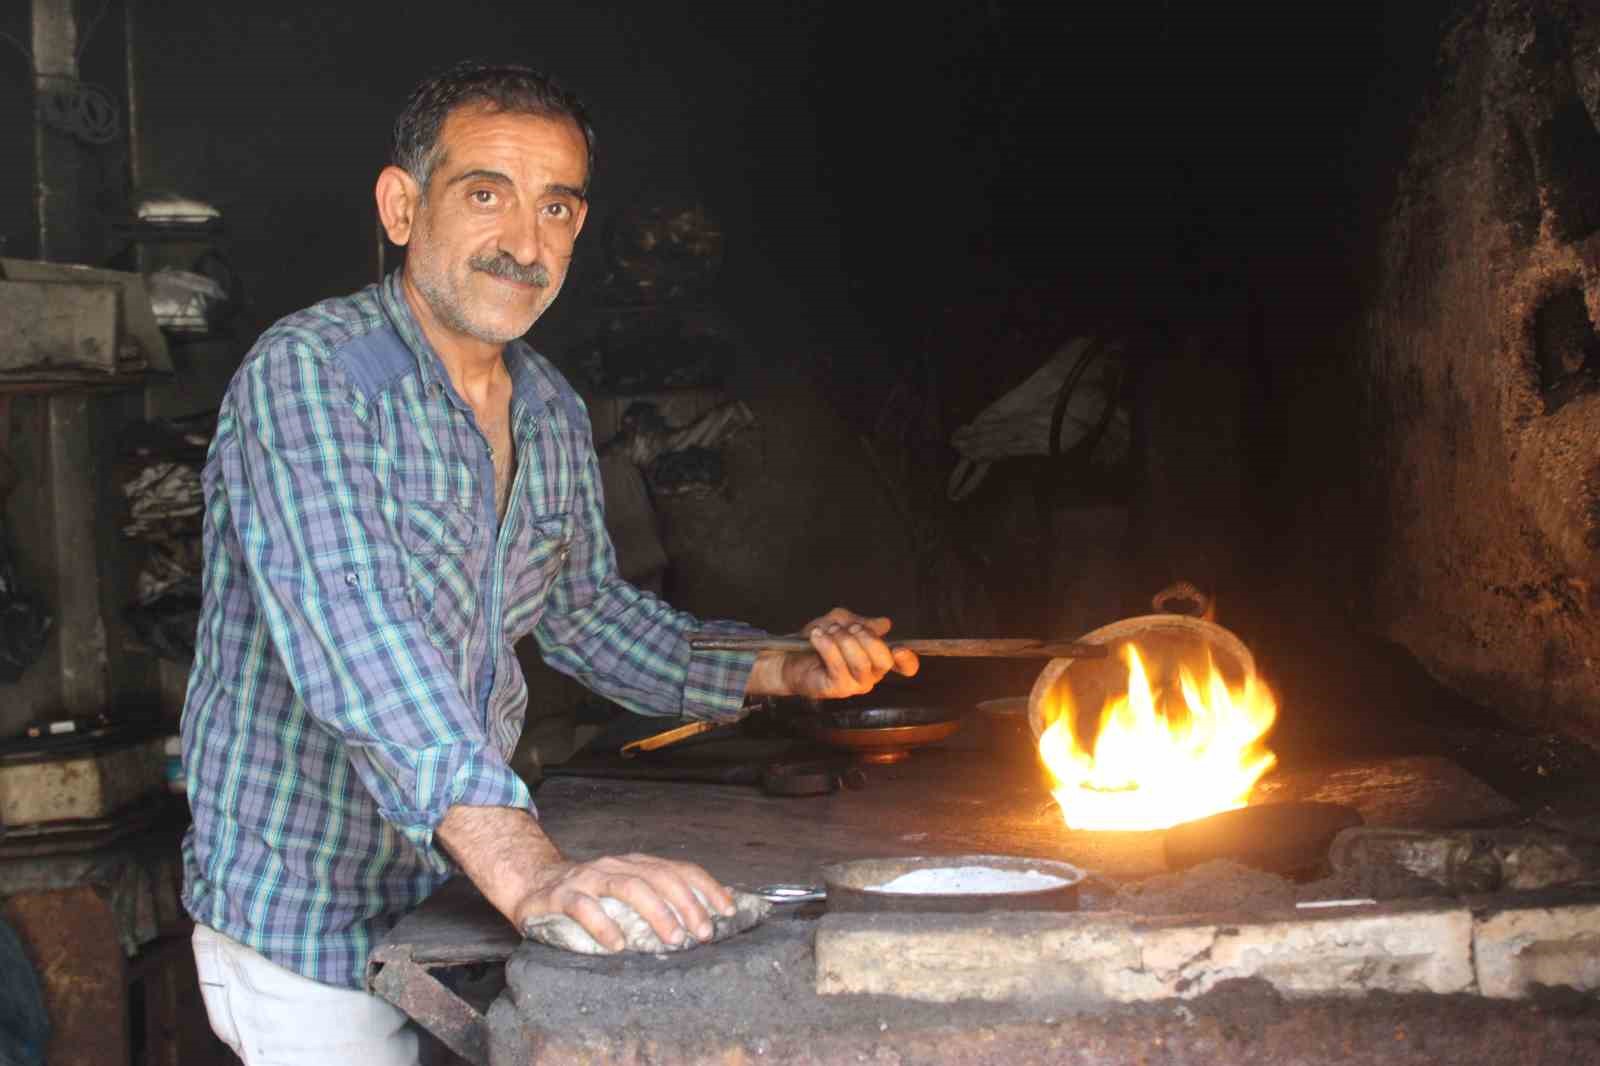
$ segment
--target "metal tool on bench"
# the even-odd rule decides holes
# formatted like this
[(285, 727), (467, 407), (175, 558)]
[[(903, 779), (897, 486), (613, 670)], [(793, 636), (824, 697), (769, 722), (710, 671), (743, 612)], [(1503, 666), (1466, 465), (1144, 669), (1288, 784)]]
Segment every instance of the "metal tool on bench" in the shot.
[[(929, 704), (882, 706), (870, 695), (835, 701), (804, 701), (808, 711), (795, 717), (798, 728), (824, 744), (855, 753), (858, 761), (867, 763), (891, 763), (901, 761), (912, 748), (946, 739), (960, 728), (963, 710), (957, 706)], [(623, 746), (619, 754), (630, 759), (643, 752), (652, 751), (707, 732), (720, 723), (694, 722)]]
[(774, 904), (798, 904), (825, 901), (827, 897), (826, 887), (821, 885), (790, 883), (780, 883), (761, 886), (751, 889), (752, 893)]
[(623, 745), (620, 750), (620, 755), (624, 758), (631, 758), (641, 753), (655, 750), (704, 733), (726, 723), (703, 720), (693, 722)]

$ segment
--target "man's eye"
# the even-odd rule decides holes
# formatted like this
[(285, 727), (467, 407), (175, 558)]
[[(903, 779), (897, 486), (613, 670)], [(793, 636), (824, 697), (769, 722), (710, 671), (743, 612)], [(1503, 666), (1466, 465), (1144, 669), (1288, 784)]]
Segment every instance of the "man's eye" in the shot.
[(497, 198), (495, 193), (492, 190), (482, 189), (471, 191), (470, 196), (473, 203), (482, 206), (488, 206), (493, 204)]
[(551, 217), (559, 219), (565, 219), (571, 216), (571, 210), (569, 206), (563, 203), (553, 203), (546, 206), (546, 211)]

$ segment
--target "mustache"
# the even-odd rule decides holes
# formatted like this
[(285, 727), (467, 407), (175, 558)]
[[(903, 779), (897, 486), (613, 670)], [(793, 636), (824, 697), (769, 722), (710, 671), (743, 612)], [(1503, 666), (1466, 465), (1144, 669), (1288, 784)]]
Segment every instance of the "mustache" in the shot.
[(551, 281), (549, 271), (543, 264), (536, 262), (524, 267), (508, 254), (503, 253), (496, 256), (476, 256), (469, 258), (468, 265), (473, 269), (485, 272), (493, 276), (510, 280), (523, 284), (530, 284), (541, 288), (548, 287)]

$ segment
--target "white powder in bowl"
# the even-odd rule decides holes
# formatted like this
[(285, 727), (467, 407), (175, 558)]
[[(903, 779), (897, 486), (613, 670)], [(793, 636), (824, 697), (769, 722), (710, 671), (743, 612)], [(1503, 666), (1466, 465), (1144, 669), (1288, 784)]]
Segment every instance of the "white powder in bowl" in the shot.
[(981, 866), (919, 869), (903, 874), (887, 882), (871, 887), (867, 891), (908, 894), (960, 895), (965, 894), (996, 894), (1038, 891), (1065, 886), (1068, 882), (1063, 878), (1033, 870), (1007, 870)]

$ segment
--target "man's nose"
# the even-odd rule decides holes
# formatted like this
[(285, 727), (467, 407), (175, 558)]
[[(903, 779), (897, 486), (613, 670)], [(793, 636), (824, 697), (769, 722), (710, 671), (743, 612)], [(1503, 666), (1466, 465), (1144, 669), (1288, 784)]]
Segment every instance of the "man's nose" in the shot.
[(500, 241), (500, 251), (509, 255), (521, 266), (527, 267), (538, 261), (541, 248), (540, 226), (536, 210), (522, 210), (515, 213), (502, 231)]

